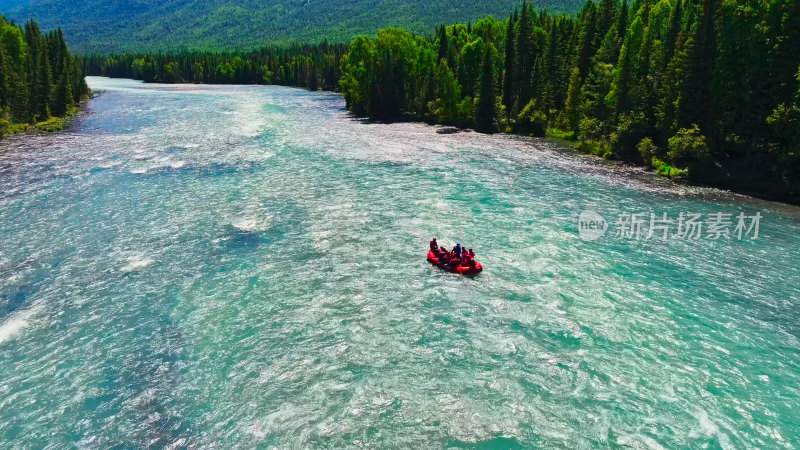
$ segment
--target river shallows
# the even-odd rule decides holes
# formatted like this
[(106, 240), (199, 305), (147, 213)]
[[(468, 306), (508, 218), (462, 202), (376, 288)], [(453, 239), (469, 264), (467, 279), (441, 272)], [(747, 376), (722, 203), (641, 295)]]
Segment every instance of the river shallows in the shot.
[[(648, 447), (790, 448), (800, 443), (800, 225), (798, 209), (703, 189), (680, 187), (631, 170), (556, 151), (546, 143), (507, 136), (436, 132), (442, 129), (419, 124), (368, 124), (349, 117), (339, 95), (277, 87), (146, 85), (131, 81), (90, 78), (92, 89), (105, 91), (73, 130), (58, 135), (12, 137), (0, 145), (0, 429), (1, 447), (161, 447), (434, 447)], [(588, 208), (612, 222), (621, 213), (762, 213), (758, 240), (635, 240), (615, 238), (612, 232), (591, 243), (578, 238), (577, 217)], [(438, 271), (424, 260), (428, 241), (433, 235), (448, 246), (458, 241), (475, 249), (486, 271), (474, 280)]]

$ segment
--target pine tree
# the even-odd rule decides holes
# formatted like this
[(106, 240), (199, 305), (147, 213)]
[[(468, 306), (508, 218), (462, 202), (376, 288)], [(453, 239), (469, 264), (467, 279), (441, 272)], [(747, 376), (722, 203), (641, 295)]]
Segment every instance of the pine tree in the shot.
[[(661, 144), (665, 143), (667, 138), (673, 134), (676, 129), (675, 117), (676, 113), (676, 104), (678, 100), (679, 93), (680, 77), (683, 72), (683, 67), (685, 59), (685, 53), (677, 50), (667, 67), (664, 81), (660, 93), (660, 98), (656, 113), (656, 126), (660, 134), (659, 141)], [(687, 44), (693, 45), (692, 41)]]
[(595, 53), (595, 35), (597, 31), (597, 9), (593, 2), (588, 2), (581, 12), (580, 30), (578, 41), (578, 57), (577, 66), (579, 70), (579, 74), (582, 80), (587, 76), (591, 67), (591, 60)]
[(61, 73), (54, 97), (54, 106), (52, 111), (55, 116), (62, 117), (66, 115), (74, 101), (73, 96), (69, 63), (66, 67), (62, 67), (64, 73)]
[(557, 22), (552, 25), (550, 33), (547, 36), (547, 50), (544, 57), (543, 70), (544, 84), (542, 97), (544, 110), (558, 110), (562, 109), (565, 91), (564, 88), (564, 78), (561, 45), (561, 24)]
[(662, 65), (662, 69), (666, 68), (673, 56), (677, 47), (678, 39), (681, 27), (681, 23), (683, 19), (682, 0), (677, 0), (669, 18), (669, 23), (666, 35), (664, 41), (664, 48)]
[(449, 39), (448, 39), (446, 27), (443, 24), (439, 29), (439, 42), (437, 62), (443, 59), (449, 59)]
[(610, 95), (613, 101), (614, 107), (614, 113), (617, 118), (631, 109), (631, 96), (634, 86), (636, 70), (636, 64), (643, 35), (643, 22), (639, 16), (633, 22), (629, 30), (621, 51), (619, 62), (615, 70), (615, 74), (614, 83)]
[(603, 0), (602, 8), (601, 9), (600, 20), (598, 30), (598, 36), (604, 36), (613, 26), (617, 11), (617, 5), (615, 0)]
[(577, 68), (573, 68), (569, 84), (564, 112), (569, 132), (570, 131), (577, 131), (579, 124), (579, 110), (581, 102), (581, 82), (579, 72)]
[[(9, 58), (4, 45), (0, 44), (0, 111), (6, 113), (8, 108), (10, 108), (9, 81), (9, 73), (11, 69), (9, 65)], [(1, 23), (0, 28), (3, 26)]]
[(800, 0), (777, 0), (772, 4), (773, 9), (774, 21), (772, 25), (774, 37), (771, 41), (775, 43), (774, 56), (771, 61), (772, 65), (772, 76), (777, 84), (774, 97), (784, 99), (794, 94), (793, 89), (795, 81), (795, 66), (800, 55)]
[(716, 56), (714, 28), (714, 18), (717, 6), (717, 0), (704, 0), (702, 14), (697, 23), (691, 38), (686, 43), (683, 68), (684, 72), (677, 103), (677, 121), (679, 128), (689, 128), (693, 125), (698, 125), (705, 136), (713, 139), (713, 133), (709, 128), (714, 121), (711, 108), (712, 101), (710, 89)]
[(518, 95), (519, 99), (519, 105), (527, 104), (532, 97), (531, 80), (534, 63), (534, 56), (533, 29), (530, 17), (530, 12), (527, 4), (523, 1), (522, 11), (519, 23), (519, 30), (517, 50), (517, 60), (516, 65), (517, 75), (516, 80), (519, 91)]
[(503, 88), (503, 104), (505, 105), (507, 114), (510, 116), (514, 114), (514, 108), (517, 90), (515, 75), (516, 75), (516, 68), (515, 64), (516, 56), (516, 40), (514, 15), (511, 15), (507, 21), (507, 25), (505, 47), (505, 58)]
[(612, 56), (612, 61), (616, 62), (620, 54), (623, 43), (628, 31), (629, 23), (629, 10), (627, 0), (623, 0), (622, 4), (617, 13), (617, 19), (614, 28), (615, 28), (616, 44), (614, 48), (614, 53)]
[(496, 50), (493, 44), (489, 43), (484, 50), (480, 71), (480, 87), (476, 113), (475, 112), (476, 125), (476, 129), (481, 132), (492, 133), (497, 131), (496, 116), (495, 71), (495, 60)]

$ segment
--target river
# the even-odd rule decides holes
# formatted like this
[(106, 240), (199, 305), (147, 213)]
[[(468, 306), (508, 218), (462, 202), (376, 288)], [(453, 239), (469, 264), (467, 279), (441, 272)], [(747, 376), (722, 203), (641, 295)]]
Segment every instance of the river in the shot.
[[(566, 152), (540, 139), (461, 132), (416, 123), (378, 124), (351, 118), (340, 95), (273, 86), (146, 85), (135, 81), (89, 78), (90, 87), (101, 92), (71, 130), (54, 135), (13, 136), (0, 144), (0, 441), (3, 447), (217, 447), (583, 448), (617, 446), (640, 448), (792, 448), (800, 443), (800, 209), (715, 190), (672, 183), (645, 172)], [(425, 262), (428, 241), (435, 236), (447, 248), (458, 242), (474, 249), (485, 271), (473, 278), (446, 273)], [(706, 226), (697, 238), (626, 233), (624, 218), (640, 213), (648, 226), (652, 215), (676, 220), (681, 213), (699, 213)], [(584, 237), (577, 218), (587, 209), (606, 220), (607, 233)], [(712, 239), (710, 217), (731, 213), (730, 236)], [(735, 229), (739, 212), (749, 221), (740, 240)]]

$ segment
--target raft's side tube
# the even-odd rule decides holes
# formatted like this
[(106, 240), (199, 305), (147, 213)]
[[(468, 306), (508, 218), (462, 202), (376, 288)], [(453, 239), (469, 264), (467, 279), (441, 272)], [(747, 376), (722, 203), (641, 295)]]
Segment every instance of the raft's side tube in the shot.
[(476, 274), (482, 271), (482, 265), (478, 262), (475, 263), (475, 268), (468, 266), (462, 266), (454, 267), (447, 265), (440, 264), (439, 260), (433, 252), (434, 251), (429, 250), (427, 257), (428, 261), (442, 268), (451, 272), (456, 273), (468, 275)]
[(463, 274), (474, 274), (478, 273), (483, 270), (482, 269), (482, 265), (476, 261), (474, 270), (472, 267), (468, 266), (460, 266), (456, 268), (457, 272)]

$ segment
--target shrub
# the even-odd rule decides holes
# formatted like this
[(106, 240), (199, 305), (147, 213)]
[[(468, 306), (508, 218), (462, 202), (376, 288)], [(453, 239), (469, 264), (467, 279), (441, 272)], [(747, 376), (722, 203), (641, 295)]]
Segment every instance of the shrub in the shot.
[[(616, 129), (611, 135), (611, 146), (617, 156), (621, 159), (626, 161), (637, 162), (641, 154), (636, 151), (637, 145), (643, 139), (647, 137), (650, 133), (643, 113), (637, 113), (621, 117), (619, 124)], [(643, 159), (642, 162), (649, 164), (650, 159)]]
[(10, 134), (11, 124), (12, 123), (8, 120), (3, 118), (4, 119), (0, 119), (0, 139)]
[(576, 141), (576, 133), (572, 131), (563, 131), (562, 129), (552, 128), (548, 128), (546, 132), (546, 136), (550, 138), (565, 140), (570, 141)]
[(691, 128), (684, 128), (679, 130), (675, 136), (671, 137), (668, 141), (669, 150), (667, 155), (671, 162), (679, 166), (689, 167), (704, 164), (710, 160), (710, 152), (704, 136), (702, 135), (698, 126), (695, 125)]
[(584, 117), (580, 122), (579, 129), (579, 135), (582, 140), (601, 140), (605, 134), (605, 124), (601, 121), (595, 118)]
[(476, 107), (475, 100), (471, 97), (467, 96), (460, 101), (457, 105), (457, 125), (462, 128), (467, 128), (473, 126)]
[(655, 156), (652, 160), (652, 165), (656, 170), (659, 175), (666, 176), (670, 178), (675, 177), (679, 177), (684, 178), (688, 176), (688, 169), (679, 169), (672, 166), (662, 161)]
[(650, 138), (643, 138), (639, 143), (637, 147), (639, 153), (642, 159), (645, 164), (655, 166), (654, 160), (657, 156), (658, 152), (658, 147), (654, 144)]
[(506, 106), (502, 102), (502, 97), (497, 95), (495, 104), (495, 108), (497, 112), (497, 128), (500, 132), (504, 132), (508, 127), (508, 123), (506, 110)]
[(766, 120), (767, 124), (772, 132), (772, 141), (771, 150), (781, 164), (794, 163), (800, 161), (800, 122), (800, 97), (794, 106), (789, 106), (783, 104), (779, 105)]
[(65, 119), (57, 117), (52, 117), (47, 120), (35, 124), (36, 131), (41, 132), (50, 133), (60, 131), (64, 129), (65, 123)]
[(529, 102), (518, 115), (515, 126), (515, 131), (525, 134), (538, 137), (544, 137), (547, 129), (547, 116), (541, 111), (537, 110), (536, 100), (534, 99)]
[(610, 159), (613, 155), (610, 145), (606, 143), (601, 141), (587, 140), (583, 140), (576, 144), (575, 148), (583, 153), (590, 154), (601, 157), (605, 159)]

